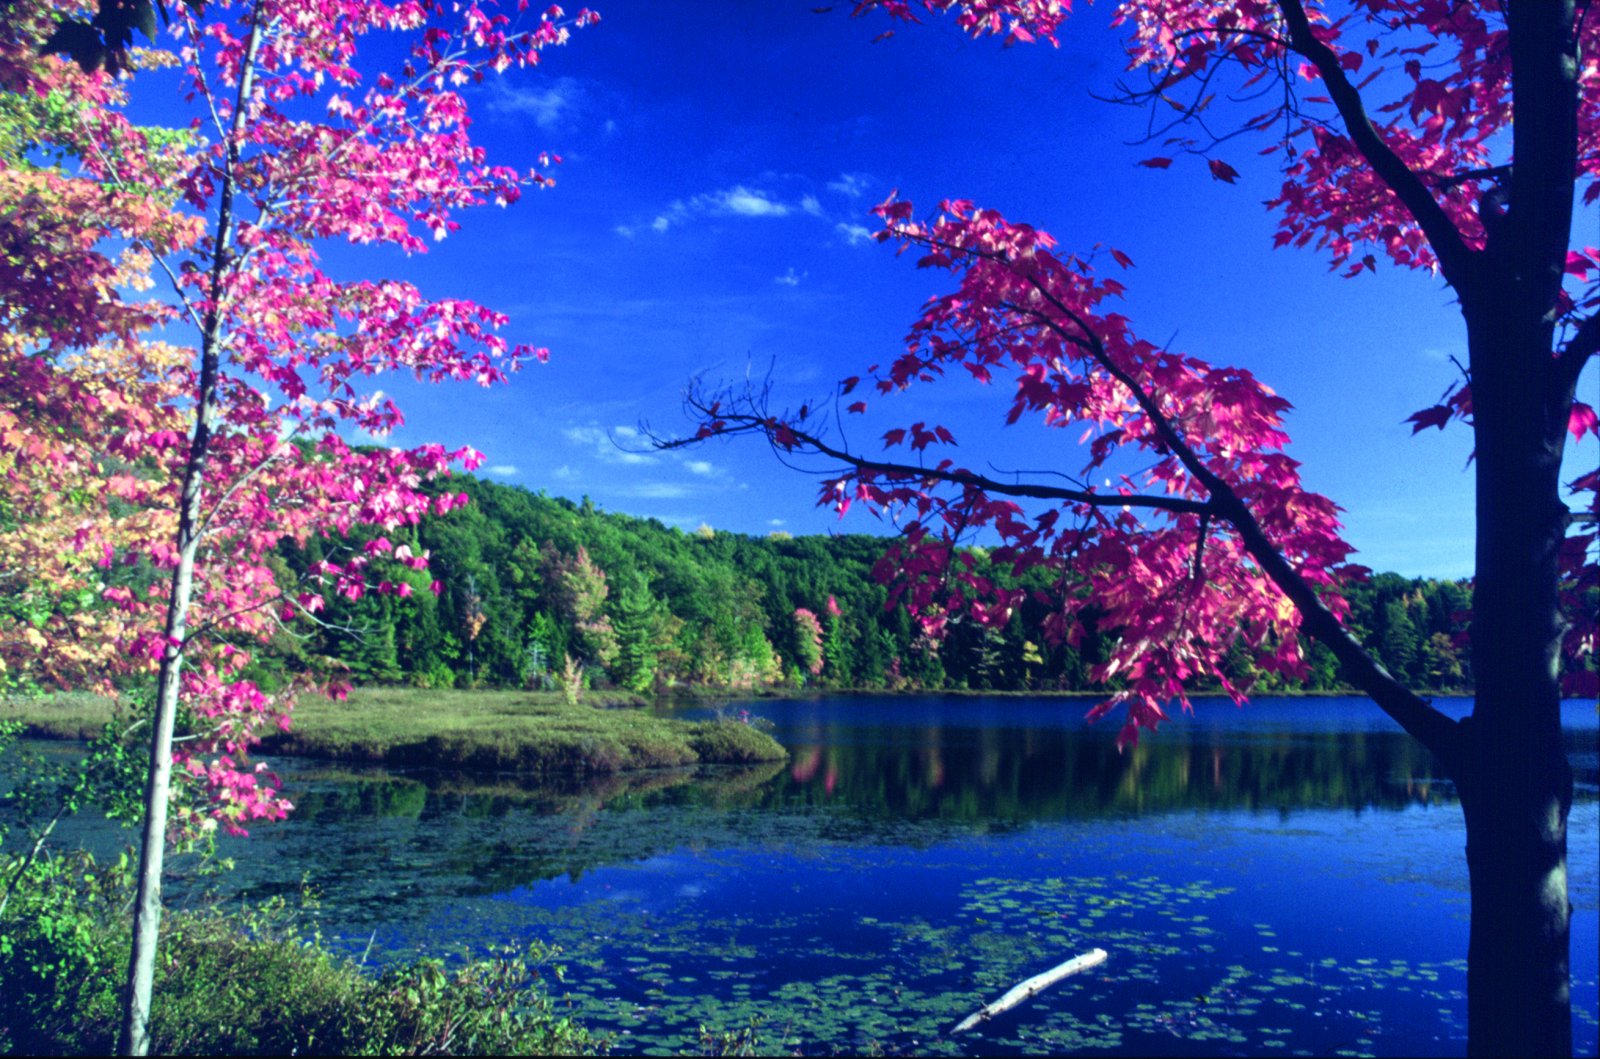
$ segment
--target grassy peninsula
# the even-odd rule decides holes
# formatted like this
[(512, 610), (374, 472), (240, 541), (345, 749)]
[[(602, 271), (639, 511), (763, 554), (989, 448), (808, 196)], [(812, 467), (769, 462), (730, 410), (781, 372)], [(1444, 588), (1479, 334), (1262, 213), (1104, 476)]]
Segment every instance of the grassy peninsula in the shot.
[[(298, 703), (291, 731), (269, 734), (258, 751), (265, 755), (293, 755), (333, 761), (527, 773), (545, 775), (615, 772), (703, 764), (745, 764), (782, 760), (787, 754), (769, 735), (743, 723), (710, 721), (690, 722), (656, 716), (629, 696), (615, 701), (593, 696), (571, 705), (556, 692), (433, 690), (366, 687), (341, 702), (311, 695)], [(27, 735), (48, 738), (92, 738), (113, 717), (113, 707), (106, 699), (85, 695), (10, 700), (0, 707), (0, 720), (22, 720)]]

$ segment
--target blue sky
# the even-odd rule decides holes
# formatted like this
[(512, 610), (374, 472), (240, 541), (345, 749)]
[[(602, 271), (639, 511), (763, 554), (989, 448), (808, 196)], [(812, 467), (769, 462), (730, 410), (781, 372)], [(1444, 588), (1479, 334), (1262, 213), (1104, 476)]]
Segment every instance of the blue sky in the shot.
[[(689, 528), (702, 524), (747, 533), (881, 530), (869, 515), (838, 517), (814, 506), (815, 479), (785, 468), (749, 439), (670, 454), (624, 451), (641, 419), (666, 432), (684, 427), (679, 392), (695, 374), (715, 383), (773, 370), (779, 406), (827, 396), (834, 380), (892, 356), (924, 299), (952, 283), (867, 239), (869, 208), (895, 189), (921, 206), (962, 196), (1053, 232), (1068, 249), (1104, 242), (1131, 255), (1126, 310), (1142, 334), (1211, 361), (1246, 365), (1297, 406), (1288, 423), (1307, 483), (1342, 504), (1358, 562), (1415, 575), (1467, 576), (1472, 556), (1470, 437), (1464, 427), (1412, 437), (1405, 416), (1434, 402), (1453, 379), (1452, 356), (1465, 360), (1464, 329), (1440, 280), (1396, 271), (1341, 280), (1314, 253), (1270, 250), (1273, 220), (1260, 204), (1277, 189), (1275, 161), (1248, 140), (1221, 154), (1243, 174), (1234, 186), (1211, 180), (1197, 158), (1154, 172), (1134, 164), (1162, 150), (1137, 143), (1149, 115), (1093, 99), (1112, 92), (1123, 68), (1118, 37), (1106, 28), (1110, 8), (1085, 8), (1069, 24), (1059, 49), (968, 40), (947, 23), (905, 28), (876, 43), (886, 21), (848, 18), (849, 2), (816, 14), (817, 0), (605, 0), (601, 21), (541, 63), (474, 92), (475, 129), (495, 160), (526, 166), (541, 149), (562, 154), (557, 185), (511, 208), (464, 214), (462, 232), (415, 259), (366, 249), (330, 253), (341, 271), (407, 276), (433, 296), (468, 296), (512, 315), (511, 337), (551, 348), (551, 362), (522, 372), (507, 389), (394, 387), (410, 420), (396, 442), (471, 443), (486, 453), (485, 475)], [(1006, 393), (955, 379), (874, 405), (882, 420), (849, 423), (853, 442), (875, 452), (882, 429), (919, 417), (951, 426), (973, 466), (1080, 469), (1083, 459), (1062, 433), (1002, 427)], [(1592, 442), (1574, 459), (1593, 465)]]

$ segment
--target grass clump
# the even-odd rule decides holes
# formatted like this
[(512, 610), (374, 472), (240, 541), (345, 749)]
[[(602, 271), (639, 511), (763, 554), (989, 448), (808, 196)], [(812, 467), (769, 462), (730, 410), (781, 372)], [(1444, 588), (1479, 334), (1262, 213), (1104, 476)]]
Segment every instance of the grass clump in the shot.
[[(606, 1044), (555, 1011), (539, 984), (550, 971), (547, 952), (511, 951), (454, 966), (427, 958), (371, 976), (350, 960), (296, 935), (294, 918), (281, 900), (232, 911), (174, 912), (165, 917), (152, 1011), (152, 1052), (159, 1054), (409, 1055), (432, 1054), (597, 1054)], [(39, 859), (23, 871), (15, 857), (0, 863), (10, 893), (0, 927), (0, 1051), (9, 1054), (110, 1054), (116, 1043), (121, 986), (128, 953), (128, 870), (99, 871), (84, 854)]]
[(775, 758), (770, 748), (777, 745), (771, 736), (753, 725), (736, 721), (711, 721), (689, 722), (690, 727), (686, 734), (689, 746), (701, 761), (734, 764), (753, 764), (782, 759), (782, 754)]

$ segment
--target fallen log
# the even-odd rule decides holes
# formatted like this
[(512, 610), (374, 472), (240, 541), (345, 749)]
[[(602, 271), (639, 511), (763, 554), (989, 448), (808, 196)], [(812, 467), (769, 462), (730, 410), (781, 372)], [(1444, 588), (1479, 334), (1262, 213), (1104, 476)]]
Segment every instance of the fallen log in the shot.
[(952, 1033), (964, 1032), (983, 1022), (1016, 1006), (1064, 978), (1094, 967), (1106, 961), (1108, 954), (1104, 949), (1095, 948), (1017, 984), (998, 999), (971, 1015), (953, 1028)]

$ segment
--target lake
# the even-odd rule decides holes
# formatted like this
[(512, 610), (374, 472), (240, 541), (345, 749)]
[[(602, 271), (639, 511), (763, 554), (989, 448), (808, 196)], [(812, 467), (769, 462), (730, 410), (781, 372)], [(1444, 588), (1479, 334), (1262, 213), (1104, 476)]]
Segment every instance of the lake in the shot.
[[(567, 975), (551, 991), (624, 1053), (695, 1050), (700, 1027), (738, 1031), (756, 1017), (766, 1050), (959, 1054), (1463, 1054), (1468, 900), (1463, 823), (1453, 790), (1430, 757), (1364, 699), (1262, 698), (1244, 709), (1209, 699), (1119, 756), (1113, 724), (1085, 725), (1086, 700), (962, 697), (849, 697), (732, 704), (771, 725), (792, 759), (756, 769), (700, 769), (535, 786), (511, 776), (472, 777), (275, 761), (298, 812), (224, 848), (239, 863), (226, 885), (257, 895), (297, 892), (307, 876), (323, 895), (315, 916), (326, 938), (371, 962), (537, 941), (559, 946)], [(1600, 750), (1593, 702), (1564, 707), (1579, 790), (1569, 823), (1577, 1054), (1597, 1052), (1600, 879)], [(1111, 958), (958, 1038), (950, 1027), (1021, 980), (1098, 946)]]

